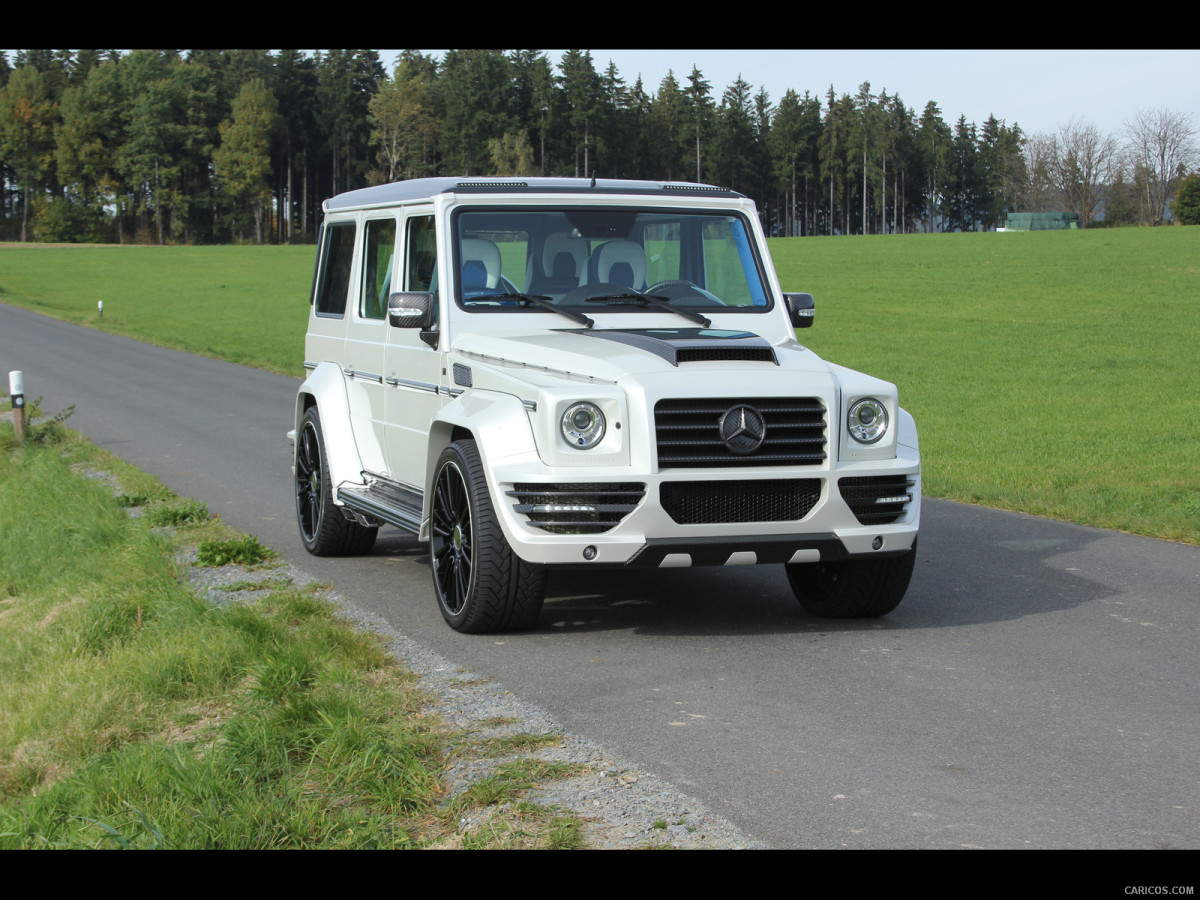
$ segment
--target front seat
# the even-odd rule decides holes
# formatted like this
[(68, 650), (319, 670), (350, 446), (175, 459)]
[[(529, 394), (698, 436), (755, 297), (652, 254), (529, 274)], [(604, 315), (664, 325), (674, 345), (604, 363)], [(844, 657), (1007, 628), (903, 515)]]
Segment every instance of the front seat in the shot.
[(463, 287), (464, 291), (495, 290), (500, 283), (501, 269), (501, 256), (497, 245), (490, 240), (478, 239), (463, 239), (461, 243), (462, 266), (464, 274)]
[(588, 269), (589, 283), (611, 283), (636, 290), (645, 290), (647, 265), (644, 251), (640, 244), (625, 240), (618, 240), (605, 243), (595, 250), (590, 260)]
[(585, 239), (566, 233), (556, 233), (548, 236), (543, 245), (539, 260), (536, 255), (530, 259), (527, 275), (527, 292), (534, 294), (562, 296), (578, 286), (587, 261), (587, 245)]

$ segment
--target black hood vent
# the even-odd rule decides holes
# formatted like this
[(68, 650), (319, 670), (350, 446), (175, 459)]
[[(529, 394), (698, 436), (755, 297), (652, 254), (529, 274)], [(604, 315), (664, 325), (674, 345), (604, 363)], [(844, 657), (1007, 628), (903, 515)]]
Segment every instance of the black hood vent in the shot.
[(779, 364), (774, 349), (763, 337), (747, 332), (697, 328), (691, 329), (600, 330), (574, 332), (584, 336), (613, 341), (656, 355), (676, 367), (684, 363), (719, 361), (746, 361)]

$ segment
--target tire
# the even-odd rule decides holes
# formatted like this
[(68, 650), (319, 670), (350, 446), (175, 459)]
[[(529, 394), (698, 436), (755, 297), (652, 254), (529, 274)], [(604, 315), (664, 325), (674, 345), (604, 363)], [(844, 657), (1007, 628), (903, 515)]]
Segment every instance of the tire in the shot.
[(332, 488), (319, 414), (315, 405), (305, 412), (297, 439), (295, 488), (297, 521), (302, 541), (309, 552), (318, 556), (362, 555), (370, 551), (376, 539), (378, 528), (363, 526), (346, 518), (334, 504), (332, 498)]
[(537, 623), (546, 588), (546, 569), (523, 562), (511, 549), (499, 526), (486, 483), (483, 466), (474, 441), (462, 440), (450, 444), (440, 456), (435, 472), (431, 502), (430, 554), (434, 585), (440, 611), (448, 624), (458, 632), (483, 633), (530, 628)]
[(807, 613), (826, 618), (867, 618), (883, 616), (894, 610), (904, 597), (913, 573), (916, 556), (916, 543), (915, 539), (912, 549), (902, 556), (874, 559), (792, 564), (786, 566), (789, 582), (796, 597)]

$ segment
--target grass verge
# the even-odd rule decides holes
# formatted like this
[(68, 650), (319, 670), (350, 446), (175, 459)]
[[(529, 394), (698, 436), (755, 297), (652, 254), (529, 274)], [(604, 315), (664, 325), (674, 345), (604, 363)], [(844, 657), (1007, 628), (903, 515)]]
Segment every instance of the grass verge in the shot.
[[(7, 422), (0, 427), (0, 624), (0, 848), (257, 848), (579, 847), (580, 820), (522, 799), (530, 787), (574, 772), (522, 753), (553, 742), (553, 736), (515, 738), (502, 746), (518, 755), (499, 760), (497, 741), (451, 734), (433, 712), (415, 676), (402, 667), (374, 635), (353, 629), (319, 593), (275, 577), (248, 602), (217, 606), (195, 595), (176, 559), (182, 546), (245, 547), (252, 543), (209, 515), (203, 505), (175, 498), (156, 481), (88, 444), (58, 423), (18, 449)], [(488, 774), (458, 791), (447, 786), (447, 766), (465, 757), (487, 762)]]

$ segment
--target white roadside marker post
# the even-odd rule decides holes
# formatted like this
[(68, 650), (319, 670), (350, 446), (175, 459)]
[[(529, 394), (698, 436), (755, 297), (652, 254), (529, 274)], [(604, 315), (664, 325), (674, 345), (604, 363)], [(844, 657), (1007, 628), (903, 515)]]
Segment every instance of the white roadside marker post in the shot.
[(18, 445), (23, 443), (25, 420), (25, 404), (23, 378), (23, 372), (14, 370), (9, 372), (9, 391), (13, 413), (14, 431), (15, 440)]

